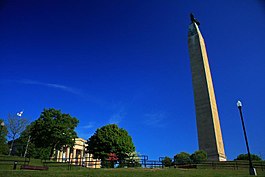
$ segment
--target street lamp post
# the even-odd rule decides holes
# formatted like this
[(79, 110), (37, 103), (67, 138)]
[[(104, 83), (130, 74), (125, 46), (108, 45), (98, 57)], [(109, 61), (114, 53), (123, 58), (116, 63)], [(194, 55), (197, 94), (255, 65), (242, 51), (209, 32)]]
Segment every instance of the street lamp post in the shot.
[(239, 108), (240, 116), (241, 120), (244, 134), (244, 136), (246, 144), (248, 156), (249, 162), (249, 173), (250, 175), (254, 175), (257, 176), (256, 170), (253, 166), (253, 164), (251, 158), (250, 150), (249, 148), (247, 136), (244, 122), (242, 111), (242, 104), (239, 100), (237, 103), (238, 110)]
[(0, 136), (2, 134), (2, 130), (5, 125), (3, 120), (1, 123)]
[[(1, 122), (0, 131), (0, 139), (1, 139), (3, 127), (5, 126), (4, 121)], [(5, 138), (4, 137), (4, 139), (5, 139)]]

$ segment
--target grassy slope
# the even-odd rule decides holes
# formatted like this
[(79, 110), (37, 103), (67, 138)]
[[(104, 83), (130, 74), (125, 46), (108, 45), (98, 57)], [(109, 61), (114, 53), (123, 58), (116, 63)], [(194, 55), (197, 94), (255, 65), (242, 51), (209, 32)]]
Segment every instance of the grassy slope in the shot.
[[(249, 176), (247, 170), (226, 170), (198, 169), (189, 170), (177, 169), (76, 169), (70, 171), (64, 170), (60, 170), (38, 171), (23, 171), (19, 170), (15, 171), (10, 170), (4, 171), (6, 170), (0, 170), (0, 177), (59, 177), (114, 177), (164, 177), (162, 176), (170, 177), (174, 177), (178, 176), (185, 177), (245, 177)], [(259, 171), (258, 176), (265, 176), (265, 171)]]
[[(67, 170), (67, 166), (57, 167), (50, 167), (48, 171), (27, 171), (19, 170), (20, 166), (24, 163), (22, 162), (17, 166), (17, 170), (13, 170), (13, 164), (11, 161), (9, 165), (4, 164), (0, 164), (0, 177), (165, 177), (177, 177), (175, 176), (184, 177), (245, 177), (249, 176), (248, 173), (248, 169), (233, 170), (233, 169), (190, 169), (191, 170), (183, 169), (140, 169), (142, 168), (136, 169), (90, 169), (79, 167), (72, 167), (71, 171)], [(19, 160), (23, 161), (23, 158), (6, 156), (0, 156), (0, 160), (10, 159), (15, 160)], [(30, 159), (30, 165), (42, 165), (41, 160), (37, 159)], [(258, 176), (262, 176), (265, 177), (265, 170), (258, 169)]]

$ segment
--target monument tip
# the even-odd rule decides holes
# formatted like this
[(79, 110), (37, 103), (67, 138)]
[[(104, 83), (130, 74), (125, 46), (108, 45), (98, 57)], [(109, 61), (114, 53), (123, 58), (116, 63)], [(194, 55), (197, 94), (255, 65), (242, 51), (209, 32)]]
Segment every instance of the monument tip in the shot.
[(196, 19), (192, 13), (190, 13), (190, 18), (192, 23), (196, 23), (199, 27), (200, 23), (197, 19)]

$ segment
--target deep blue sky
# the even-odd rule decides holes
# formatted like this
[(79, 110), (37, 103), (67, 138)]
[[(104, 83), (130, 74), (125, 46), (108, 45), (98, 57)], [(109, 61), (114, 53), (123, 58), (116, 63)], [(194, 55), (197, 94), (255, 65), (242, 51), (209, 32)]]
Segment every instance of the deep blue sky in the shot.
[(190, 22), (189, 13), (193, 12), (201, 23), (200, 29), (205, 39), (215, 90), (226, 153), (228, 159), (234, 159), (239, 153), (246, 153), (246, 149), (238, 110), (235, 104), (239, 98), (242, 102), (245, 120), (251, 151), (265, 158), (265, 119), (264, 115), (265, 85), (265, 3), (261, 0), (192, 1), (170, 0), (112, 0), (83, 1), (49, 0), (16, 0), (2, 0), (0, 4), (0, 117), (6, 119), (9, 112), (13, 114), (24, 109), (24, 116), (32, 121), (38, 118), (43, 108), (52, 108), (61, 109), (63, 113), (68, 113), (80, 120), (77, 130), (79, 136), (87, 139), (100, 127), (109, 123), (116, 123), (121, 127), (126, 129), (132, 137), (138, 152), (148, 155), (152, 159), (156, 159), (161, 156), (172, 156), (182, 151), (193, 153), (198, 147), (195, 113), (187, 40), (188, 26)]

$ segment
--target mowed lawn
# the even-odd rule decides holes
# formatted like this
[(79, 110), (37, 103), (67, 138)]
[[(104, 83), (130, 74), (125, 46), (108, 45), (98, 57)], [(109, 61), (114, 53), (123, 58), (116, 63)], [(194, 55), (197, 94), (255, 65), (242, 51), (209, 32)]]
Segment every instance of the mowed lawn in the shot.
[[(141, 169), (143, 168), (133, 169), (88, 169), (83, 168), (79, 169), (70, 170), (60, 169), (50, 169), (47, 171), (36, 171), (8, 170), (0, 169), (0, 177), (165, 177), (221, 177), (245, 177), (250, 176), (247, 169), (240, 170), (218, 169), (172, 169), (174, 168), (168, 169)], [(265, 171), (258, 170), (258, 176), (265, 176)]]

